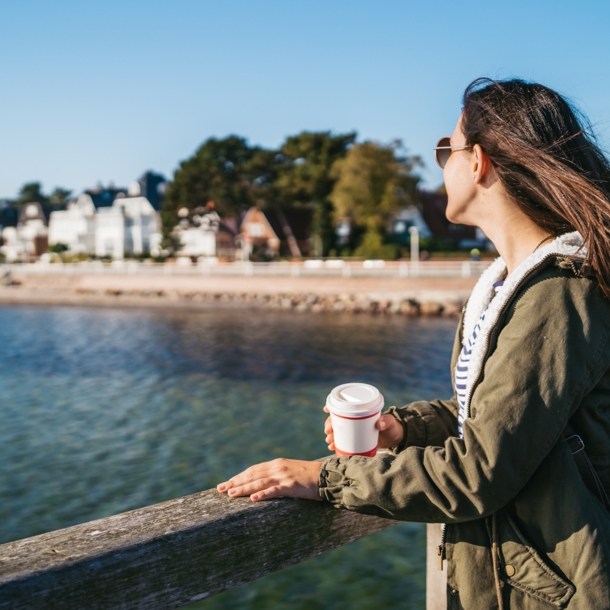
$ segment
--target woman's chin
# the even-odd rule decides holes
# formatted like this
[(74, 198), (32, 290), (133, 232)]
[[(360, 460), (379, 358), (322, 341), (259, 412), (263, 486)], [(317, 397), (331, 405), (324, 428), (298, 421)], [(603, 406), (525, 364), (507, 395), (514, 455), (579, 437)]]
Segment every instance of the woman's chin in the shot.
[(462, 215), (456, 212), (458, 211), (451, 209), (449, 205), (446, 209), (445, 213), (447, 220), (452, 223), (457, 224), (465, 224), (462, 220)]
[(449, 204), (448, 203), (445, 213), (447, 219), (453, 224), (470, 225), (477, 224), (473, 222), (472, 213), (469, 214), (467, 209)]

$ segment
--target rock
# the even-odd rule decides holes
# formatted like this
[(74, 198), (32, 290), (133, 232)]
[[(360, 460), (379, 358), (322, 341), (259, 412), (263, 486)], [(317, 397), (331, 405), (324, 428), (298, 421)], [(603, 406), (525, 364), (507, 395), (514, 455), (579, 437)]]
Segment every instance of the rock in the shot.
[(421, 304), (420, 311), (421, 315), (428, 316), (440, 316), (443, 311), (443, 307), (441, 303), (428, 301)]
[(398, 301), (392, 301), (388, 310), (388, 313), (397, 314), (401, 313), (400, 307), (401, 309), (401, 303)]
[(416, 300), (408, 299), (410, 300), (403, 301), (400, 305), (400, 313), (404, 315), (411, 316), (416, 316), (420, 315), (420, 305)]
[(446, 317), (457, 317), (461, 316), (463, 304), (459, 302), (444, 302), (443, 305), (443, 310), (442, 315)]

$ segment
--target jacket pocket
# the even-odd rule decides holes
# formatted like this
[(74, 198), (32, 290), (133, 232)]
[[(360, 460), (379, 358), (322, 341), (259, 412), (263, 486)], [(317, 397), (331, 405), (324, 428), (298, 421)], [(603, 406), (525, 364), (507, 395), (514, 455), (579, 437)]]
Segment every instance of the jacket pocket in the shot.
[(497, 514), (498, 524), (498, 536), (503, 562), (501, 568), (502, 576), (509, 585), (537, 599), (551, 604), (558, 608), (565, 608), (575, 592), (574, 586), (555, 572), (552, 568), (547, 565), (541, 556), (526, 539), (510, 515), (505, 510)]

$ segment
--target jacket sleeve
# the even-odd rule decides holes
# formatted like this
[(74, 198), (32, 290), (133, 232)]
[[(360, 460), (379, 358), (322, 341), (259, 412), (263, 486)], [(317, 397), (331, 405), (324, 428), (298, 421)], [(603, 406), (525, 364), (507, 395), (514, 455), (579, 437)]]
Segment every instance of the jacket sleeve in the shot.
[(387, 412), (393, 415), (403, 426), (404, 432), (403, 441), (397, 446), (390, 449), (394, 453), (399, 453), (409, 446), (425, 447), (431, 445), (442, 445), (448, 437), (457, 435), (458, 430), (457, 425), (458, 405), (455, 394), (450, 400), (419, 401), (400, 408), (390, 407)]
[[(409, 446), (397, 455), (385, 454), (372, 459), (357, 456), (328, 459), (323, 465), (320, 476), (320, 495), (337, 507), (403, 520), (431, 522), (454, 522), (467, 521), (491, 514), (507, 504), (527, 482), (560, 437), (568, 419), (610, 365), (610, 304), (602, 297), (595, 281), (554, 277), (540, 281), (525, 289), (506, 315), (507, 321), (496, 336), (495, 347), (485, 362), (481, 379), (471, 398), (471, 417), (464, 422), (464, 438), (448, 437), (442, 446)], [(407, 427), (416, 418), (409, 415)]]

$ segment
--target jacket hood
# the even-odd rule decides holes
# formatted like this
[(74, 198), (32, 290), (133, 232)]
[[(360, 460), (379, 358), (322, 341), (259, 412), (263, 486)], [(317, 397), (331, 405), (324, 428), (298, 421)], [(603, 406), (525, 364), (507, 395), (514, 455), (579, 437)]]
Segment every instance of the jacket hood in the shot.
[[(487, 270), (481, 275), (472, 292), (465, 311), (463, 330), (463, 344), (467, 341), (480, 318), (485, 312), (485, 318), (481, 324), (479, 335), (472, 351), (470, 361), (466, 384), (466, 396), (469, 403), (474, 383), (479, 375), (485, 355), (488, 337), (495, 326), (504, 306), (518, 288), (522, 281), (533, 268), (550, 256), (557, 255), (586, 257), (587, 249), (581, 234), (577, 231), (561, 235), (551, 242), (540, 248), (525, 259), (505, 280), (503, 287), (492, 300), (494, 293), (493, 284), (501, 280), (506, 275), (506, 264), (501, 257), (497, 258)], [(466, 409), (470, 408), (467, 402)]]

